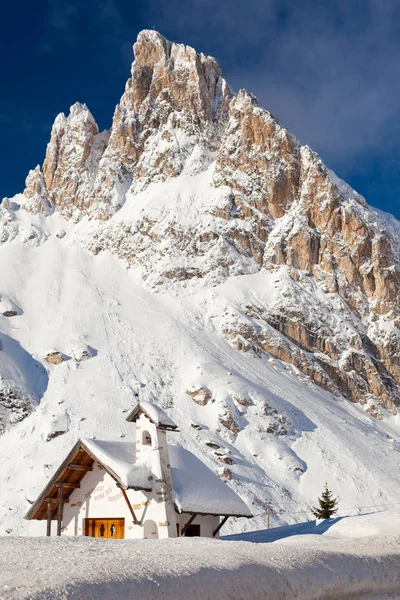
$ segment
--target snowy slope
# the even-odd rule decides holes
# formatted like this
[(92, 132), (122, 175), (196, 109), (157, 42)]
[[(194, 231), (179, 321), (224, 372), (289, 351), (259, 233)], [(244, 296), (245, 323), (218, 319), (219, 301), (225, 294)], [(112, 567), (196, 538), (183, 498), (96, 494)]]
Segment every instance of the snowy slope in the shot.
[[(88, 227), (83, 223), (76, 226), (55, 215), (48, 217), (34, 216), (34, 224), (48, 241), (33, 247), (18, 240), (0, 246), (1, 296), (15, 298), (22, 311), (12, 318), (0, 317), (0, 339), (11, 339), (21, 351), (13, 357), (21, 372), (29, 366), (26, 355), (48, 373), (36, 411), (0, 437), (1, 472), (0, 503), (1, 532), (42, 532), (43, 527), (21, 521), (25, 511), (78, 437), (134, 440), (134, 427), (124, 420), (139, 396), (144, 400), (155, 400), (168, 411), (180, 428), (179, 441), (203, 459), (218, 474), (229, 468), (233, 476), (229, 482), (257, 515), (264, 512), (265, 498), (271, 498), (276, 511), (275, 523), (303, 521), (326, 479), (340, 497), (344, 513), (368, 505), (385, 505), (399, 501), (398, 453), (395, 442), (400, 436), (398, 418), (387, 417), (381, 422), (374, 420), (359, 407), (319, 389), (289, 364), (237, 352), (220, 333), (220, 320), (227, 309), (240, 295), (249, 300), (262, 294), (273, 299), (277, 275), (266, 272), (243, 276), (209, 289), (201, 287), (185, 295), (154, 294), (145, 289), (136, 270), (129, 269), (109, 252), (94, 256), (76, 243), (77, 228)], [(198, 405), (187, 391), (208, 388), (212, 397), (206, 405)], [(53, 350), (62, 353), (67, 360), (57, 365), (47, 363), (44, 357)], [(264, 515), (253, 521), (238, 521), (229, 527), (262, 527)], [(241, 429), (237, 435), (220, 422), (231, 416)], [(29, 232), (25, 213), (16, 211), (20, 229)], [(280, 420), (286, 424), (287, 435), (279, 435)], [(79, 360), (85, 348), (91, 358)], [(211, 442), (220, 446), (218, 451), (206, 445)], [(60, 239), (56, 234), (62, 229), (68, 233)], [(277, 428), (270, 430), (271, 421)]]
[(399, 519), (399, 508), (390, 510), (383, 510), (359, 516), (347, 517), (333, 517), (329, 519), (301, 522), (293, 525), (278, 527), (256, 531), (246, 532), (225, 536), (221, 539), (228, 541), (244, 541), (254, 543), (269, 543), (294, 536), (305, 535), (322, 535), (327, 537), (344, 538), (357, 538), (381, 536), (388, 537), (398, 535)]

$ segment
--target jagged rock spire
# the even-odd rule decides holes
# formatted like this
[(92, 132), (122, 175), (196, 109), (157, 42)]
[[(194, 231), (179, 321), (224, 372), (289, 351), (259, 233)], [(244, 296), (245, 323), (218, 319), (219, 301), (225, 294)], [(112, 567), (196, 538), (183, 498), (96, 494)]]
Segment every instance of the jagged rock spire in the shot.
[(221, 70), (214, 58), (198, 54), (194, 49), (184, 45), (169, 42), (157, 32), (147, 30), (140, 32), (134, 47), (135, 60), (132, 65), (131, 77), (127, 82), (125, 92), (115, 110), (109, 143), (100, 164), (93, 194), (97, 214), (108, 217), (123, 204), (128, 188), (133, 193), (143, 190), (152, 182), (178, 176), (183, 172), (191, 174), (205, 170), (212, 161), (219, 144), (228, 119), (229, 102), (233, 95), (222, 76)]
[(24, 195), (35, 202), (27, 206), (32, 206), (34, 210), (40, 210), (42, 205), (44, 211), (49, 208), (58, 210), (68, 217), (79, 219), (91, 204), (91, 189), (93, 177), (98, 168), (100, 158), (104, 151), (108, 138), (108, 133), (99, 134), (98, 127), (92, 115), (85, 104), (75, 103), (70, 109), (68, 116), (62, 113), (57, 116), (52, 128), (50, 141), (47, 147), (45, 161), (41, 170), (37, 168), (28, 175)]
[[(41, 194), (47, 204), (61, 211), (66, 216), (78, 219), (85, 213), (97, 218), (107, 219), (124, 204), (126, 194), (131, 186), (133, 192), (143, 189), (151, 182), (177, 176), (184, 171), (192, 173), (205, 169), (210, 163), (217, 148), (227, 121), (229, 102), (233, 95), (222, 76), (221, 70), (214, 58), (198, 54), (190, 47), (169, 42), (156, 31), (141, 31), (134, 46), (135, 58), (125, 92), (116, 108), (110, 133), (99, 134), (97, 125), (86, 105), (75, 103), (67, 117), (62, 113), (55, 119), (42, 170), (45, 188), (40, 184)], [(35, 179), (27, 178), (25, 196), (37, 198), (39, 172)], [(34, 202), (34, 210), (40, 210), (41, 203)]]

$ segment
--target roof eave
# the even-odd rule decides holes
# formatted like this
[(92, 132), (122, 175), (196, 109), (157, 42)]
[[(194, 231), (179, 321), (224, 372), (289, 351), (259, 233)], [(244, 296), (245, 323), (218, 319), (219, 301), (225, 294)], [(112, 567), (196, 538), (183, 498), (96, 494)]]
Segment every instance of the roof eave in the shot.
[(149, 488), (141, 486), (131, 486), (133, 485), (129, 486), (125, 489), (131, 489), (135, 491), (141, 491), (152, 492), (153, 490), (153, 488)]
[(34, 515), (40, 507), (42, 503), (48, 495), (48, 493), (52, 488), (54, 484), (57, 480), (59, 476), (63, 471), (70, 460), (78, 451), (80, 447), (81, 440), (78, 441), (71, 450), (53, 476), (39, 495), (37, 499), (33, 504), (24, 517), (24, 520), (34, 520)]
[(160, 429), (169, 431), (180, 432), (180, 430), (176, 427), (178, 426), (169, 426), (161, 424), (159, 424), (158, 427)]
[(248, 518), (254, 518), (254, 515), (242, 514), (236, 514), (219, 512), (217, 513), (207, 512), (203, 512), (196, 510), (179, 510), (176, 504), (174, 504), (176, 512), (179, 514), (185, 514), (206, 516), (225, 517)]
[(129, 422), (135, 422), (136, 420), (135, 418), (137, 414), (138, 414), (140, 410), (140, 406), (138, 405), (134, 407), (134, 408), (129, 414), (126, 418), (126, 421)]
[(249, 518), (253, 518), (253, 515), (236, 514), (228, 513), (215, 513), (207, 512), (205, 513), (197, 511), (183, 511), (184, 513), (191, 514), (197, 514), (203, 516), (225, 517), (246, 518), (251, 519)]

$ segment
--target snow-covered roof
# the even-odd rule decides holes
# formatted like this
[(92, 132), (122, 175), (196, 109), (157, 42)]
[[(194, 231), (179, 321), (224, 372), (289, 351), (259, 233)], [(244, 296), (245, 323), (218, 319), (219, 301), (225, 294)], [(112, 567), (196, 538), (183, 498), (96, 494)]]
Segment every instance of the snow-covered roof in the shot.
[(140, 415), (140, 414), (144, 413), (150, 420), (154, 424), (161, 428), (168, 429), (177, 429), (177, 426), (172, 420), (165, 412), (162, 408), (155, 404), (147, 401), (140, 401), (134, 408), (128, 416), (126, 420), (132, 422), (136, 421)]
[(169, 445), (169, 450), (174, 502), (179, 512), (208, 514), (251, 517), (252, 513), (239, 496), (194, 454), (178, 445)]
[[(57, 481), (77, 483), (84, 477), (85, 471), (69, 471), (68, 465), (79, 457), (84, 460), (97, 461), (118, 483), (121, 487), (151, 491), (153, 478), (152, 463), (153, 452), (143, 454), (141, 459), (135, 460), (136, 445), (130, 442), (98, 440), (96, 439), (81, 439), (76, 444), (30, 509), (25, 518), (29, 519), (42, 518), (45, 513), (47, 497), (58, 498)], [(205, 514), (223, 516), (235, 516), (252, 517), (251, 512), (237, 494), (198, 458), (189, 451), (177, 445), (169, 445), (169, 453), (174, 503), (178, 512)], [(70, 480), (71, 476), (79, 479)]]
[(151, 474), (151, 467), (142, 462), (135, 463), (135, 458), (136, 444), (127, 442), (95, 440), (91, 439), (81, 439), (82, 443), (97, 460), (115, 474), (120, 481), (126, 488), (141, 489), (152, 489), (148, 479)]
[[(179, 512), (252, 517), (249, 509), (236, 493), (197, 457), (189, 451), (178, 445), (169, 445), (169, 452), (174, 502)], [(147, 459), (135, 461), (135, 444), (127, 442), (94, 440), (83, 439), (82, 443), (99, 461), (104, 466), (109, 468), (126, 487), (138, 489), (149, 489), (149, 477), (152, 473), (152, 466)], [(146, 457), (152, 457), (152, 453)]]

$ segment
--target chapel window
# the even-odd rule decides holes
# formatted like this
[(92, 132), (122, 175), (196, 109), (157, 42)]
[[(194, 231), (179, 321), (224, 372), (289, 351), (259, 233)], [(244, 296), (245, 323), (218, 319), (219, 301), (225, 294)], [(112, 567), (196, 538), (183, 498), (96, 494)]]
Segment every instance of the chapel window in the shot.
[(148, 431), (144, 431), (142, 435), (142, 445), (146, 445), (151, 446), (152, 444), (152, 439), (150, 434)]

